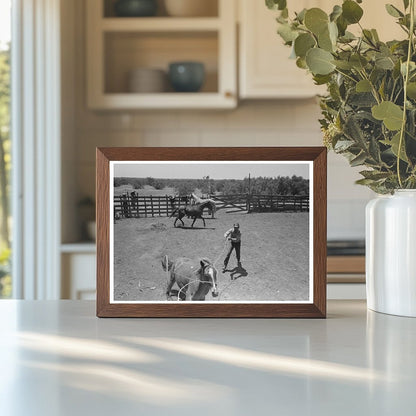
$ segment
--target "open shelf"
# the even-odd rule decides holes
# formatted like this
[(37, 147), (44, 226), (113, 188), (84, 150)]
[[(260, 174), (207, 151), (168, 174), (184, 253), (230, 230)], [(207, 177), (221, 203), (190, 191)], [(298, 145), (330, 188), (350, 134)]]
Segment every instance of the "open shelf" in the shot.
[[(205, 81), (199, 93), (181, 93), (173, 99), (181, 99), (190, 94), (194, 95), (204, 93), (218, 93), (218, 41), (216, 32), (193, 33), (183, 32), (144, 33), (130, 32), (113, 32), (105, 34), (104, 44), (105, 64), (105, 83), (104, 90), (105, 94), (131, 94), (128, 87), (128, 79), (130, 71), (139, 68), (149, 68), (163, 70), (167, 76), (170, 63), (180, 61), (194, 61), (203, 62), (205, 69)], [(170, 94), (175, 92), (167, 82), (166, 91), (154, 94)]]
[(72, 254), (78, 253), (93, 254), (96, 252), (96, 246), (95, 242), (87, 241), (83, 242), (71, 243), (62, 243), (60, 249), (61, 253)]
[(101, 97), (100, 102), (95, 108), (108, 109), (154, 109), (168, 108), (175, 109), (202, 109), (235, 108), (235, 103), (232, 97), (222, 97), (216, 93), (168, 93), (146, 94), (106, 94)]
[[(114, 17), (113, 0), (90, 0), (86, 3), (87, 11), (87, 91), (88, 107), (96, 110), (143, 109), (166, 109), (170, 108), (197, 109), (226, 109), (235, 108), (237, 104), (236, 47), (236, 15), (235, 4), (229, 0), (212, 0), (217, 8), (216, 16), (208, 17), (169, 17), (161, 6), (157, 17)], [(205, 81), (199, 92), (185, 93), (176, 93), (169, 84), (159, 87), (160, 92), (150, 93), (137, 93), (129, 87), (129, 75), (133, 70), (148, 69), (163, 70), (167, 76), (170, 63), (183, 61), (201, 62), (205, 69)], [(144, 91), (155, 91), (149, 87), (140, 89)]]
[(123, 31), (151, 32), (180, 31), (192, 31), (196, 32), (201, 31), (209, 31), (218, 30), (220, 27), (220, 19), (213, 17), (183, 18), (169, 17), (139, 18), (116, 18), (110, 18), (102, 19), (101, 24), (102, 30), (107, 32), (116, 31), (120, 32)]
[[(203, 4), (204, 11), (197, 16), (193, 17), (186, 17), (186, 19), (193, 19), (196, 17), (218, 17), (219, 13), (219, 0), (204, 0), (204, 6)], [(103, 6), (103, 11), (102, 16), (106, 19), (117, 17), (115, 13), (115, 4), (117, 0), (99, 0)], [(168, 8), (165, 3), (167, 1), (173, 1), (171, 0), (156, 0), (157, 4), (157, 11), (156, 16), (152, 17), (140, 17), (141, 20), (146, 19), (154, 19), (159, 17), (174, 18), (174, 17), (169, 15)], [(130, 17), (120, 17), (120, 19), (126, 20), (135, 19)]]

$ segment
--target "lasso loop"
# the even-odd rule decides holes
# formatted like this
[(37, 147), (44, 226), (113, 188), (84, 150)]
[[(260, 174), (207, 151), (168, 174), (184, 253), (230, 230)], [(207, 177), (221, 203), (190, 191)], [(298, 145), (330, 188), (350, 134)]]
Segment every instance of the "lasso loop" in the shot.
[(178, 292), (177, 300), (179, 301), (181, 300), (180, 298), (180, 294), (184, 288), (193, 283), (196, 282), (208, 283), (212, 284), (210, 282), (199, 280), (201, 279), (196, 279), (194, 280), (193, 280), (187, 283), (186, 285), (182, 286)]

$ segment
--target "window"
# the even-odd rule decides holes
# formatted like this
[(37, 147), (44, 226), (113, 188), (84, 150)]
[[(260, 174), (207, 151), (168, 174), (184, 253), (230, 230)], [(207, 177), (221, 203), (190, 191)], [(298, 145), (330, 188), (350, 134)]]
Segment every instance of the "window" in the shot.
[(11, 161), (10, 114), (10, 56), (11, 34), (11, 0), (0, 0), (0, 298), (6, 298), (11, 297), (12, 289), (12, 285), (10, 263), (11, 246), (10, 231), (11, 220), (10, 211), (10, 175)]

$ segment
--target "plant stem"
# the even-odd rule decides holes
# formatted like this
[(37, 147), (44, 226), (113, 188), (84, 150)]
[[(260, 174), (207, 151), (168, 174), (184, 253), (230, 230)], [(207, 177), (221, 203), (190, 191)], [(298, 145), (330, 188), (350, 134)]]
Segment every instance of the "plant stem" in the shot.
[(354, 82), (355, 83), (359, 82), (358, 81), (352, 77), (338, 69), (339, 68), (335, 68), (335, 71), (344, 76), (347, 78), (348, 78)]
[(403, 111), (402, 124), (400, 132), (400, 136), (398, 149), (397, 160), (397, 170), (398, 180), (400, 188), (404, 188), (403, 187), (400, 170), (400, 158), (403, 144), (406, 125), (407, 117), (406, 118), (407, 102), (407, 86), (409, 78), (409, 71), (412, 53), (413, 48), (414, 26), (414, 0), (410, 0), (410, 27), (409, 34), (408, 51), (406, 63), (406, 70), (404, 78), (404, 94)]

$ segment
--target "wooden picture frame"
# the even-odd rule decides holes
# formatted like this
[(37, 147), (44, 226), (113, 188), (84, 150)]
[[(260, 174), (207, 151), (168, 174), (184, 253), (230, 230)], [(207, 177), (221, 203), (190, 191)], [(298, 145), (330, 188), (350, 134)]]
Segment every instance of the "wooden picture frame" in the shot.
[[(151, 317), (270, 318), (326, 318), (326, 217), (327, 207), (326, 190), (327, 172), (326, 168), (327, 150), (323, 147), (281, 147), (195, 148), (97, 148), (96, 155), (97, 249), (97, 317)], [(159, 166), (174, 164), (176, 169), (186, 168), (192, 164), (204, 166), (212, 163), (218, 172), (218, 166), (223, 169), (235, 169), (234, 164), (239, 166), (245, 164), (251, 169), (268, 164), (272, 167), (286, 165), (294, 168), (308, 164), (309, 191), (308, 214), (300, 213), (298, 218), (306, 218), (309, 253), (298, 252), (302, 258), (307, 258), (309, 267), (308, 281), (309, 295), (305, 300), (264, 301), (185, 301), (139, 301), (128, 299), (123, 302), (120, 294), (115, 300), (114, 278), (114, 238), (110, 241), (114, 228), (114, 221), (118, 224), (123, 220), (116, 215), (114, 189), (114, 171), (124, 164), (143, 169), (147, 166)], [(155, 228), (163, 222), (173, 233), (177, 230), (164, 214), (159, 212), (160, 217), (155, 218)], [(167, 274), (172, 273), (173, 267), (166, 256), (165, 265), (155, 264), (154, 269)], [(268, 221), (281, 217), (272, 216), (268, 217), (255, 213), (240, 217), (245, 221), (251, 221), (251, 218), (264, 218)], [(124, 226), (140, 223), (140, 219), (125, 219)], [(290, 259), (293, 271), (297, 269), (296, 259)], [(222, 211), (218, 218), (228, 220), (227, 213)], [(216, 270), (218, 281), (225, 278), (220, 271)], [(183, 235), (190, 235), (187, 230), (192, 227), (184, 227)], [(193, 235), (202, 235), (204, 231), (192, 231)], [(214, 293), (215, 282), (213, 277), (211, 284)], [(254, 196), (250, 190), (249, 194), (252, 202)], [(271, 199), (270, 211), (272, 211), (273, 199), (271, 195)], [(142, 215), (137, 207), (137, 218)], [(152, 289), (162, 290), (156, 284)], [(274, 245), (270, 244), (270, 249), (273, 254)], [(141, 254), (133, 247), (133, 253)], [(250, 274), (244, 282), (250, 282)], [(296, 210), (296, 202), (291, 209)], [(184, 218), (188, 225), (190, 220)], [(249, 203), (247, 210), (251, 210)], [(192, 251), (192, 244), (188, 251)], [(150, 235), (145, 238), (154, 238)]]

